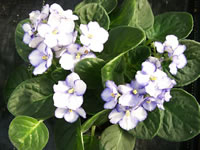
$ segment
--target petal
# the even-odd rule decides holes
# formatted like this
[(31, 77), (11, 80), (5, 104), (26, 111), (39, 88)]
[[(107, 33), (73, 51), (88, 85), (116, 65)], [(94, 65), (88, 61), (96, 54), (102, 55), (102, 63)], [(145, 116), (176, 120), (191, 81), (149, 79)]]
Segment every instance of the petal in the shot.
[(124, 116), (124, 112), (119, 112), (115, 109), (113, 110), (112, 110), (108, 117), (109, 118), (111, 123), (113, 124), (117, 124), (123, 117)]
[(86, 82), (84, 82), (81, 80), (76, 80), (74, 83), (74, 88), (76, 95), (81, 96), (85, 93), (87, 87), (85, 83)]
[(68, 53), (72, 54), (76, 54), (78, 52), (78, 48), (81, 46), (78, 44), (71, 44), (67, 47)]
[(29, 47), (34, 48), (36, 48), (44, 39), (41, 37), (37, 37), (33, 38), (29, 44)]
[(82, 24), (80, 25), (80, 29), (82, 33), (82, 34), (87, 35), (88, 33), (88, 29), (87, 25)]
[(51, 27), (47, 24), (40, 24), (38, 27), (38, 33), (41, 37), (45, 37), (45, 35), (51, 32), (52, 32), (52, 31)]
[(57, 46), (58, 43), (57, 36), (52, 34), (47, 34), (45, 37), (44, 43), (50, 48), (52, 48), (56, 46)]
[(141, 99), (141, 98), (132, 94), (126, 94), (122, 95), (119, 99), (119, 104), (120, 104), (124, 106), (133, 106), (133, 107), (137, 105)]
[(57, 47), (59, 46), (53, 48), (53, 49), (55, 53), (55, 57), (57, 58), (61, 57), (64, 52), (66, 52), (67, 48), (66, 50), (66, 47)]
[(86, 113), (83, 108), (79, 107), (81, 108), (76, 109), (76, 111), (81, 117), (86, 118)]
[(60, 34), (57, 36), (58, 44), (60, 46), (66, 46), (72, 43), (73, 42), (73, 38), (74, 38), (72, 33), (70, 34), (62, 34), (64, 33)]
[(68, 91), (70, 88), (71, 87), (67, 86), (65, 81), (58, 81), (58, 84), (54, 84), (53, 88), (54, 90), (54, 92), (64, 93)]
[(184, 54), (182, 53), (186, 50), (186, 46), (184, 45), (179, 45), (174, 51), (173, 55), (179, 55)]
[(147, 113), (143, 107), (139, 107), (135, 110), (133, 110), (131, 111), (131, 115), (133, 118), (137, 118), (137, 120), (142, 121), (146, 119), (147, 117)]
[(178, 74), (177, 73), (177, 69), (176, 64), (172, 62), (169, 66), (170, 69), (170, 73), (174, 75)]
[(99, 22), (92, 22), (92, 21), (88, 23), (89, 32), (96, 32), (100, 27), (98, 23)]
[(63, 14), (67, 19), (76, 20), (78, 20), (78, 16), (74, 15), (73, 14), (72, 10), (69, 9), (65, 11), (64, 10)]
[(151, 96), (156, 97), (163, 91), (157, 88), (157, 83), (151, 82), (145, 87), (145, 91)]
[(156, 108), (157, 104), (156, 102), (152, 101), (147, 101), (141, 105), (148, 111), (152, 111)]
[(66, 78), (66, 82), (68, 86), (73, 87), (74, 87), (74, 83), (76, 80), (80, 80), (80, 78), (78, 74), (73, 72), (74, 73), (69, 74)]
[(163, 53), (164, 51), (164, 47), (162, 43), (160, 42), (154, 42), (154, 44), (156, 48), (158, 53)]
[(81, 43), (86, 46), (89, 46), (91, 40), (86, 36), (82, 35), (81, 34), (80, 39)]
[(164, 44), (167, 46), (171, 46), (172, 48), (173, 49), (174, 49), (178, 46), (179, 42), (177, 37), (174, 35), (168, 35), (167, 37), (166, 35), (166, 40)]
[(118, 88), (119, 92), (123, 94), (125, 94), (129, 93), (133, 90), (130, 86), (129, 84), (125, 85), (119, 85)]
[(65, 108), (57, 108), (55, 111), (55, 117), (58, 118), (63, 118), (65, 114), (67, 111), (67, 109)]
[(46, 62), (47, 61), (43, 62), (36, 67), (34, 68), (33, 73), (35, 75), (41, 74), (45, 72), (48, 68), (46, 66)]
[(60, 63), (62, 68), (66, 70), (70, 70), (74, 68), (75, 62), (74, 57), (71, 55), (67, 53), (64, 53), (61, 57), (59, 61), (59, 63)]
[(56, 92), (55, 94), (54, 92), (53, 98), (54, 102), (54, 106), (61, 108), (65, 108), (67, 105), (67, 101), (69, 98), (69, 94), (68, 93), (64, 93)]
[(120, 122), (119, 120), (119, 123), (120, 127), (124, 129), (124, 130), (128, 130), (132, 129), (136, 127), (138, 123), (138, 120), (135, 118), (130, 117), (132, 116), (126, 116), (126, 114)]
[(78, 96), (74, 94), (70, 94), (70, 95), (66, 101), (68, 102), (66, 104), (69, 109), (71, 109), (75, 110), (80, 107), (83, 103), (83, 96)]
[(106, 102), (104, 105), (104, 109), (112, 109), (116, 106), (117, 102), (117, 100), (113, 100)]
[(116, 83), (115, 85), (114, 81), (112, 81), (108, 80), (108, 82), (107, 80), (105, 84), (106, 86), (106, 87), (110, 88), (114, 94), (117, 94), (118, 93)]
[(147, 85), (148, 84), (150, 79), (149, 80), (150, 76), (145, 74), (144, 75), (141, 71), (137, 71), (137, 73), (135, 77), (136, 81), (140, 84), (143, 85)]
[(22, 27), (24, 31), (24, 32), (28, 32), (32, 30), (31, 25), (28, 23), (26, 23), (22, 25)]
[(32, 38), (31, 37), (28, 33), (25, 33), (23, 37), (23, 41), (25, 44), (29, 44), (30, 43)]
[(107, 102), (112, 100), (115, 98), (111, 96), (112, 90), (109, 88), (107, 88), (105, 89), (104, 90), (101, 94), (101, 98), (105, 101)]
[(75, 111), (71, 110), (72, 111), (67, 111), (69, 112), (65, 113), (64, 118), (67, 122), (71, 123), (75, 122), (78, 118), (79, 117), (77, 113)]
[(142, 71), (146, 73), (151, 75), (153, 73), (156, 71), (156, 66), (152, 63), (145, 61), (147, 62), (143, 62), (142, 65)]
[(40, 51), (36, 49), (37, 50), (32, 51), (29, 55), (28, 57), (30, 62), (33, 66), (37, 66), (41, 63), (45, 61), (43, 59), (42, 61), (42, 56), (44, 56), (44, 54)]
[(58, 28), (59, 24), (60, 26), (60, 23), (61, 19), (60, 21), (61, 17), (59, 14), (50, 14), (49, 16), (48, 23), (46, 24), (50, 25), (51, 29), (55, 29)]
[(96, 36), (94, 36), (94, 40), (98, 41), (98, 42), (103, 44), (107, 41), (109, 36), (108, 31), (103, 28), (99, 28), (96, 32), (95, 30), (95, 33), (92, 33)]
[(96, 41), (92, 41), (92, 43), (88, 46), (92, 51), (97, 52), (102, 52), (104, 47), (103, 44), (99, 43)]
[(60, 24), (58, 30), (63, 33), (70, 33), (74, 31), (75, 24), (74, 21), (66, 19), (62, 19)]
[(187, 60), (184, 54), (182, 54), (178, 56), (178, 61), (177, 68), (181, 69), (184, 68), (187, 63)]
[(51, 5), (50, 8), (50, 12), (53, 13), (62, 13), (63, 11), (62, 7), (56, 3), (55, 3)]

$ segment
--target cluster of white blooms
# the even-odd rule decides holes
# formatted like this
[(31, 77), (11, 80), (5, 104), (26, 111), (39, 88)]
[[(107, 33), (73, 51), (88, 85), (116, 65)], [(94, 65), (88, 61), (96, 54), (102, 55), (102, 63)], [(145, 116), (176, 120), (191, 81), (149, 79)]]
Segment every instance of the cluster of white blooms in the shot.
[[(35, 67), (33, 73), (35, 75), (41, 74), (45, 72), (52, 64), (54, 54), (56, 59), (59, 59), (60, 64), (63, 69), (72, 71), (72, 73), (67, 76), (65, 81), (58, 81), (58, 84), (54, 84), (54, 94), (53, 98), (54, 102), (54, 106), (57, 108), (54, 115), (58, 118), (64, 118), (66, 121), (71, 123), (76, 121), (79, 116), (86, 118), (86, 114), (84, 110), (81, 106), (83, 103), (83, 96), (86, 90), (86, 84), (80, 78), (77, 74), (73, 72), (76, 63), (85, 58), (92, 58), (96, 57), (94, 52), (99, 52), (103, 51), (104, 44), (108, 39), (108, 32), (104, 28), (100, 27), (97, 22), (90, 22), (87, 24), (80, 24), (79, 28), (81, 32), (78, 38), (78, 31), (76, 31), (75, 26), (76, 22), (74, 22), (80, 18), (73, 14), (72, 10), (64, 10), (61, 6), (57, 4), (52, 4), (50, 7), (48, 4), (43, 7), (41, 11), (36, 10), (29, 14), (29, 22), (25, 23), (22, 27), (24, 31), (23, 39), (24, 43), (30, 45), (28, 46), (35, 49), (29, 54), (29, 59), (31, 64)], [(80, 43), (76, 42), (79, 37)]]
[(108, 39), (108, 32), (104, 28), (100, 27), (97, 22), (90, 22), (86, 25), (82, 23), (79, 28), (81, 32), (80, 39), (80, 43), (76, 43), (78, 37), (78, 33), (75, 29), (75, 21), (79, 19), (78, 16), (73, 14), (72, 10), (63, 10), (61, 6), (57, 4), (52, 4), (50, 7), (48, 4), (43, 7), (41, 11), (34, 11), (29, 14), (29, 22), (22, 25), (22, 27), (25, 33), (23, 39), (24, 43), (28, 44), (30, 48), (35, 48), (29, 56), (29, 59), (31, 63), (35, 68), (33, 72), (35, 76), (36, 75), (44, 73), (47, 69), (51, 66), (53, 58), (53, 53), (55, 53), (55, 57), (58, 59), (60, 64), (63, 69), (73, 71), (76, 63), (81, 60), (85, 58), (93, 58), (97, 56), (92, 52), (99, 52), (103, 51), (103, 45)]

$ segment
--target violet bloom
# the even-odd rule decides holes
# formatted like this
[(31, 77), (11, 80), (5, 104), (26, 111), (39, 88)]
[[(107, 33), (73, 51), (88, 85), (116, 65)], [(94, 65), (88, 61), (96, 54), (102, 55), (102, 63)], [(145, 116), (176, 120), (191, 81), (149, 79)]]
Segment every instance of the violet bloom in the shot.
[(33, 74), (36, 75), (44, 73), (51, 65), (52, 64), (53, 54), (51, 50), (46, 44), (42, 43), (36, 48), (38, 49), (33, 50), (29, 55), (29, 57), (28, 57), (31, 64), (35, 67), (33, 71)]
[(75, 122), (78, 118), (80, 116), (84, 118), (86, 118), (86, 114), (83, 108), (80, 107), (74, 110), (70, 109), (66, 107), (64, 108), (57, 108), (55, 111), (55, 117), (57, 118), (61, 118), (65, 117), (64, 118), (67, 122), (71, 123)]
[(119, 95), (118, 90), (116, 84), (112, 81), (109, 80), (105, 82), (106, 86), (106, 87), (102, 93), (101, 92), (101, 97), (106, 103), (104, 104), (104, 108), (107, 109), (112, 109), (116, 106), (119, 96), (120, 98), (120, 93)]
[(95, 58), (96, 56), (92, 52), (91, 53), (87, 47), (82, 47), (78, 44), (71, 44), (71, 45), (67, 47), (67, 51), (63, 54), (62, 55), (59, 61), (59, 64), (60, 62), (62, 68), (66, 70), (70, 70), (73, 71), (75, 66), (77, 63), (78, 62), (83, 59), (88, 58)]
[(187, 63), (187, 59), (184, 54), (183, 54), (186, 49), (186, 46), (184, 45), (180, 45), (177, 37), (173, 35), (168, 35), (167, 37), (166, 35), (166, 40), (163, 44), (160, 42), (155, 42), (155, 45), (158, 52), (161, 53), (167, 52), (170, 59), (171, 57), (172, 61), (170, 65), (169, 64), (170, 72), (171, 74), (175, 75), (177, 74), (177, 70), (180, 69), (184, 68)]
[(131, 81), (131, 84), (121, 85), (118, 86), (118, 88), (119, 92), (123, 95), (119, 98), (119, 104), (123, 105), (124, 106), (130, 106), (134, 107), (140, 103), (143, 99), (143, 95), (146, 94), (145, 90), (143, 85), (141, 85), (137, 82), (135, 81)]
[(118, 105), (116, 109), (112, 110), (108, 117), (109, 118), (111, 123), (114, 124), (119, 124), (121, 128), (125, 129), (123, 130), (128, 130), (132, 129), (136, 127), (138, 123), (146, 119), (147, 117), (147, 113), (143, 107), (137, 107), (133, 108), (129, 107), (125, 107), (120, 105)]
[(80, 27), (80, 29), (82, 33), (80, 37), (80, 40), (82, 44), (90, 49), (95, 52), (102, 52), (104, 47), (103, 45), (108, 39), (109, 34), (108, 33), (105, 29), (99, 26), (98, 22), (89, 22), (88, 25), (81, 24)]
[(77, 74), (73, 72), (67, 76), (65, 81), (58, 81), (58, 84), (53, 86), (55, 92), (53, 98), (54, 102), (54, 106), (61, 108), (66, 108), (66, 107), (70, 109), (75, 110), (79, 108), (82, 105), (83, 101), (83, 94), (85, 93), (86, 89), (86, 85), (80, 78)]

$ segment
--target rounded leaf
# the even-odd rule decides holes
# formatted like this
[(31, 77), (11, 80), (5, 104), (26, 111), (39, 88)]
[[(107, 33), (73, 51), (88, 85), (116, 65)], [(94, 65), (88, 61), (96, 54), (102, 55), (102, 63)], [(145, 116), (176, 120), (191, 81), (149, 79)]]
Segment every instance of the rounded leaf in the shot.
[(171, 92), (172, 97), (170, 101), (164, 105), (165, 108), (164, 113), (163, 122), (160, 127), (158, 134), (159, 137), (166, 139), (166, 140), (179, 142), (188, 140), (192, 138), (200, 133), (200, 108), (198, 103), (194, 97), (185, 91), (181, 89), (172, 89)]
[(13, 145), (19, 150), (42, 150), (48, 142), (49, 134), (48, 130), (44, 123), (42, 121), (38, 121), (35, 119), (31, 117), (25, 116), (18, 116), (14, 119), (13, 119), (9, 127), (9, 137)]

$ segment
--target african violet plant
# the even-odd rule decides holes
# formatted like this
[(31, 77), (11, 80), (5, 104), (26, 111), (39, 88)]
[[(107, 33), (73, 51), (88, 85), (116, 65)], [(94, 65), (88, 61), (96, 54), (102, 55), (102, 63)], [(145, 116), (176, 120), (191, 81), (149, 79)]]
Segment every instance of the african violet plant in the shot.
[(20, 22), (16, 29), (16, 50), (23, 60), (31, 65), (27, 66), (21, 66), (12, 74), (7, 83), (5, 95), (8, 100), (8, 109), (15, 117), (9, 126), (9, 137), (14, 146), (20, 150), (42, 150), (48, 142), (49, 133), (44, 121), (52, 117), (56, 117), (55, 134), (55, 141), (58, 150), (118, 150), (133, 150), (136, 138), (143, 139), (151, 139), (156, 136), (172, 141), (184, 141), (192, 138), (200, 133), (200, 106), (193, 96), (181, 88), (195, 81), (200, 76), (200, 44), (196, 41), (184, 39), (191, 33), (193, 26), (193, 20), (190, 14), (183, 12), (168, 12), (155, 17), (147, 0), (125, 0), (119, 5), (116, 0), (85, 0), (76, 6), (75, 11), (65, 10), (58, 4), (44, 5), (41, 11), (36, 10), (29, 14), (29, 18)]

